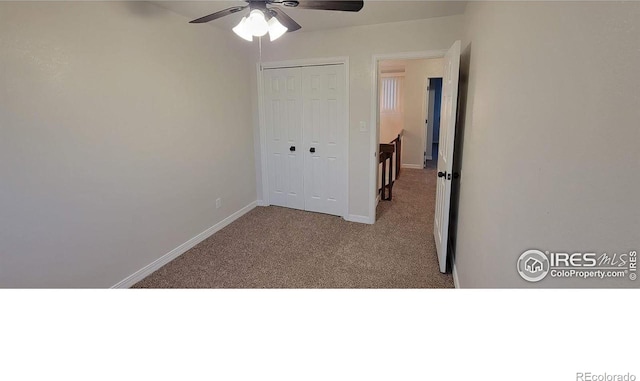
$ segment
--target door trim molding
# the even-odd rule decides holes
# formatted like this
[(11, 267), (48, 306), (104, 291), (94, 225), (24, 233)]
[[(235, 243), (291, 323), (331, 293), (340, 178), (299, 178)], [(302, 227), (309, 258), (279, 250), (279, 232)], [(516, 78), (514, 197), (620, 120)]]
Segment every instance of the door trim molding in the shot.
[(452, 268), (452, 274), (454, 285), (454, 287), (458, 289), (462, 288), (460, 285), (458, 275), (457, 268), (454, 261)]
[(344, 119), (345, 127), (344, 136), (345, 142), (344, 153), (345, 157), (344, 180), (345, 187), (344, 192), (344, 202), (342, 216), (347, 221), (349, 217), (349, 172), (350, 160), (349, 156), (350, 124), (350, 79), (349, 56), (334, 57), (302, 59), (264, 62), (256, 64), (258, 96), (258, 128), (260, 144), (260, 152), (255, 152), (255, 157), (260, 159), (261, 178), (262, 182), (256, 185), (261, 188), (262, 202), (264, 206), (270, 206), (269, 194), (267, 144), (264, 107), (263, 70), (284, 68), (301, 67), (332, 65), (344, 65), (345, 73), (344, 77), (345, 83), (345, 106)]
[(374, 225), (376, 218), (376, 200), (378, 192), (377, 186), (378, 166), (379, 129), (380, 131), (379, 118), (378, 85), (378, 71), (379, 61), (393, 59), (418, 59), (443, 58), (447, 52), (446, 48), (441, 50), (416, 51), (382, 54), (376, 54), (372, 56), (372, 75), (370, 129), (370, 159), (369, 188), (371, 193), (369, 207), (369, 223)]
[[(342, 56), (338, 57), (331, 57), (319, 58), (301, 59), (280, 61), (276, 61), (262, 62), (262, 69), (269, 69), (286, 68), (297, 67), (314, 66), (329, 65), (348, 64), (349, 58), (346, 56)], [(258, 70), (260, 71), (260, 63), (257, 63)]]
[(369, 220), (368, 216), (354, 215), (348, 215), (345, 219), (346, 221), (358, 223), (368, 224), (368, 220)]

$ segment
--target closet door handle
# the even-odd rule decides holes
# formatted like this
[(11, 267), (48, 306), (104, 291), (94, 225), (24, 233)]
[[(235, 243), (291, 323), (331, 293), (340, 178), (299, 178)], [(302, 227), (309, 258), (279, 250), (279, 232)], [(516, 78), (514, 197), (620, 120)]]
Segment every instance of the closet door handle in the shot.
[(296, 150), (296, 147), (294, 146), (292, 146), (288, 149), (293, 152)]
[(310, 153), (315, 153), (315, 147), (311, 147), (310, 149)]

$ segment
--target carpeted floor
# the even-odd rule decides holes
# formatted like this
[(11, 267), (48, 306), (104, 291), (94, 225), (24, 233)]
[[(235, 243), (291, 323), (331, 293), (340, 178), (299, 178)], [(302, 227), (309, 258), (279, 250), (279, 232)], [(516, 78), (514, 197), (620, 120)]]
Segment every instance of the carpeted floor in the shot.
[(403, 169), (393, 189), (393, 201), (380, 201), (377, 211), (377, 223), (370, 225), (347, 222), (338, 217), (277, 207), (258, 207), (135, 285), (136, 288), (446, 288), (453, 287), (452, 275), (439, 273), (433, 236), (433, 223), (435, 192), (435, 168), (424, 170)]

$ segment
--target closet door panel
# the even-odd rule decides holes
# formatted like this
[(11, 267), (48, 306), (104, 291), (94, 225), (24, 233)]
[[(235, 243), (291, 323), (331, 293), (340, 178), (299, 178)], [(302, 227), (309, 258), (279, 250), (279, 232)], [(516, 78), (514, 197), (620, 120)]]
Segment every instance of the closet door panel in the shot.
[(311, 211), (339, 215), (344, 215), (347, 195), (346, 188), (346, 173), (348, 160), (345, 156), (347, 140), (347, 127), (345, 123), (345, 103), (344, 65), (306, 67), (302, 68), (303, 110), (303, 139), (305, 150), (304, 169), (305, 209)]
[(265, 122), (267, 132), (269, 199), (271, 204), (281, 206), (299, 209), (304, 209), (303, 167), (302, 136), (302, 106), (301, 73), (300, 68), (289, 68), (285, 69), (273, 69), (265, 70), (263, 74)]

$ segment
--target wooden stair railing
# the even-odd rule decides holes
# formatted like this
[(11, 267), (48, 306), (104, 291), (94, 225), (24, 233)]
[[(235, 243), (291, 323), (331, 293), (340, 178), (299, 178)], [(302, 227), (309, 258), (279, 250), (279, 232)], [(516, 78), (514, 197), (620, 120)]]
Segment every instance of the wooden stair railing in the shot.
[[(381, 200), (388, 201), (392, 200), (392, 191), (395, 180), (398, 178), (401, 166), (401, 158), (402, 132), (393, 140), (387, 144), (380, 144), (379, 151), (379, 161), (382, 165), (381, 187), (379, 191), (381, 195)], [(389, 178), (389, 184), (386, 184), (387, 180), (387, 174)], [(389, 161), (388, 172), (387, 171), (387, 161)], [(395, 167), (394, 164), (394, 155), (395, 157)]]
[[(381, 199), (389, 202), (392, 198), (393, 178), (393, 154), (395, 150), (395, 146), (392, 144), (380, 144), (379, 160), (382, 165), (382, 186), (380, 190), (381, 194)], [(388, 169), (389, 180), (389, 184), (386, 183), (387, 169), (387, 161), (390, 161)], [(386, 189), (389, 192), (385, 192)]]

